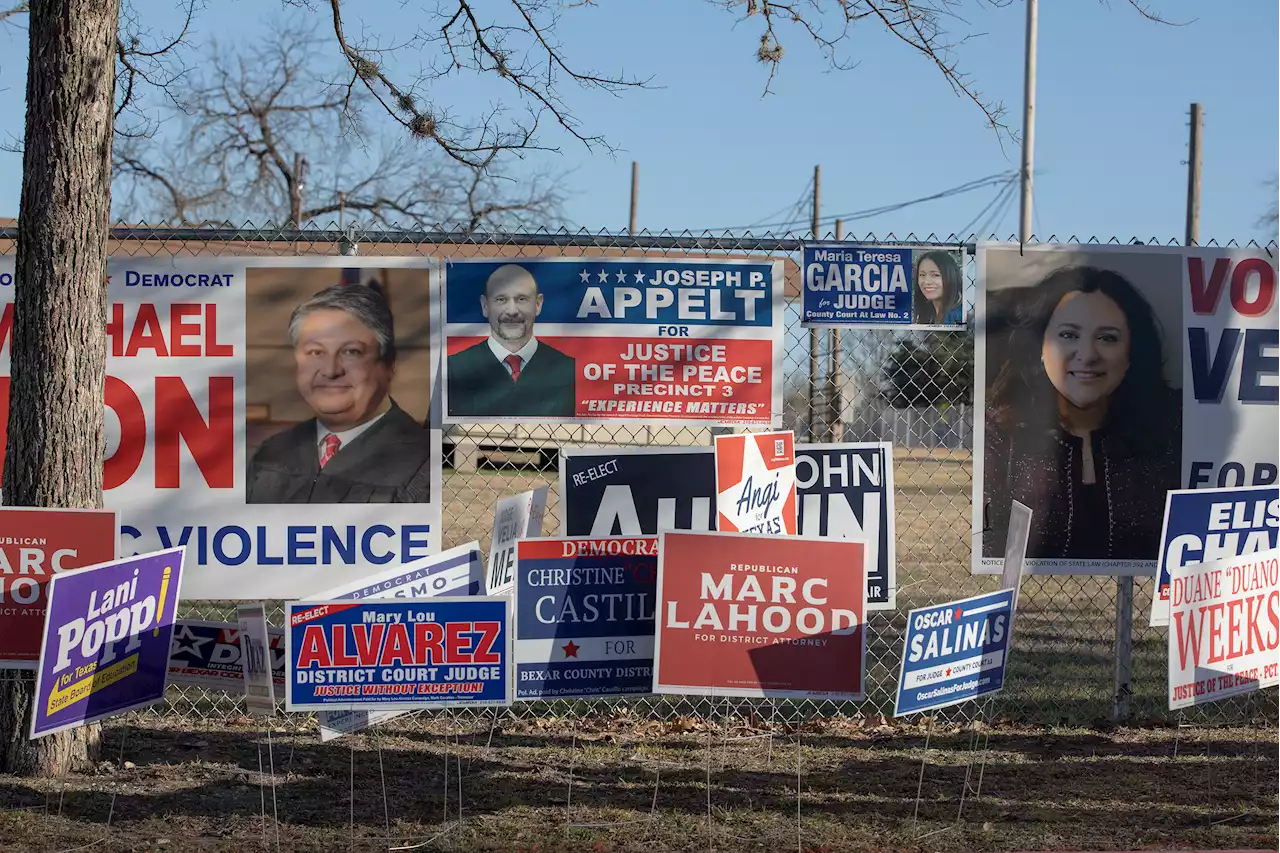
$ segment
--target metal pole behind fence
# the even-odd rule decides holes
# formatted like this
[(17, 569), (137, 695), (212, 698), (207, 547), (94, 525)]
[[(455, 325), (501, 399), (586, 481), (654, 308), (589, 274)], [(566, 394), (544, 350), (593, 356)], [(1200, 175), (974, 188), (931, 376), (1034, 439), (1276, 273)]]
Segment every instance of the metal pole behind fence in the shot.
[(1112, 718), (1116, 723), (1129, 720), (1132, 672), (1132, 649), (1133, 593), (1134, 582), (1132, 576), (1117, 577), (1116, 588), (1115, 652), (1115, 673)]

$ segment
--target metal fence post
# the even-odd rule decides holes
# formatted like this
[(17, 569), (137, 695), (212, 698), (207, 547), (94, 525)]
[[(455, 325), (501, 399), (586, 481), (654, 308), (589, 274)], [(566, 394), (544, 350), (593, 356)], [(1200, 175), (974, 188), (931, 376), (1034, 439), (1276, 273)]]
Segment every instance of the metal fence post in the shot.
[(1117, 577), (1116, 586), (1115, 655), (1115, 667), (1112, 718), (1113, 722), (1123, 722), (1129, 720), (1131, 689), (1133, 644), (1132, 640), (1133, 598), (1134, 581), (1132, 576)]

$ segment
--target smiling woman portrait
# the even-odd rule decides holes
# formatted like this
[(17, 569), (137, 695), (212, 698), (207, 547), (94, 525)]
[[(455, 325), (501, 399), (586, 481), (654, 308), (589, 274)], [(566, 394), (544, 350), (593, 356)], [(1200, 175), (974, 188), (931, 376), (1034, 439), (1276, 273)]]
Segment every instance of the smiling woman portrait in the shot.
[(1033, 287), (1003, 294), (1011, 306), (1003, 354), (987, 395), (983, 482), (989, 530), (984, 538), (986, 557), (1001, 553), (1005, 526), (1013, 499), (1027, 505), (1033, 513), (1028, 559), (1155, 560), (1159, 549), (1165, 491), (1178, 488), (1181, 471), (1181, 398), (1165, 379), (1162, 335), (1159, 320), (1144, 296), (1121, 273), (1093, 266), (1065, 266), (1054, 270)]
[(953, 252), (944, 250), (932, 250), (916, 257), (914, 272), (912, 323), (920, 325), (962, 325), (964, 321), (963, 298), (963, 276), (961, 263)]

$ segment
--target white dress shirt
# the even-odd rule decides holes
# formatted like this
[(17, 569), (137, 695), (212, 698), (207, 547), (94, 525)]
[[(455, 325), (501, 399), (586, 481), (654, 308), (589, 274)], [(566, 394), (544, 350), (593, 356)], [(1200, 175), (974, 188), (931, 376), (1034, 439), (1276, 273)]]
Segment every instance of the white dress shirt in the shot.
[(538, 344), (536, 337), (531, 337), (527, 343), (514, 353), (505, 347), (491, 335), (488, 340), (489, 349), (495, 357), (503, 366), (510, 376), (512, 372), (511, 365), (505, 361), (507, 357), (514, 354), (520, 357), (521, 370), (525, 369), (536, 351)]
[(324, 454), (324, 446), (325, 438), (331, 434), (337, 436), (341, 443), (339, 449), (346, 447), (361, 434), (375, 424), (387, 412), (383, 412), (366, 422), (348, 430), (337, 432), (330, 430), (317, 419), (317, 458), (322, 458)]

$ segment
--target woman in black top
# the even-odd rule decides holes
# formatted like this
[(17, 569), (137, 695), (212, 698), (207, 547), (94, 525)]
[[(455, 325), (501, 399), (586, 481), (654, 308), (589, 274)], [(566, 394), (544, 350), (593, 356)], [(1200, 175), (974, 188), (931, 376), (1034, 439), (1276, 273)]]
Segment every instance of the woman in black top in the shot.
[(1090, 267), (1065, 267), (1052, 272), (1038, 286), (1021, 292), (1003, 317), (992, 314), (993, 325), (1005, 320), (1009, 326), (1005, 356), (993, 383), (986, 418), (984, 489), (987, 510), (984, 557), (1001, 557), (1011, 501), (1017, 499), (1034, 511), (1027, 557), (1042, 559), (1156, 560), (1167, 490), (1178, 488), (1181, 471), (1181, 415), (1179, 395), (1164, 380), (1161, 334), (1154, 312), (1139, 292), (1118, 272)]

